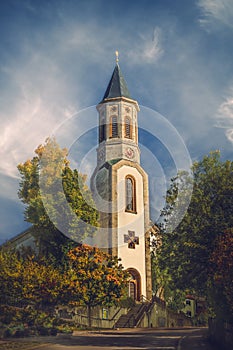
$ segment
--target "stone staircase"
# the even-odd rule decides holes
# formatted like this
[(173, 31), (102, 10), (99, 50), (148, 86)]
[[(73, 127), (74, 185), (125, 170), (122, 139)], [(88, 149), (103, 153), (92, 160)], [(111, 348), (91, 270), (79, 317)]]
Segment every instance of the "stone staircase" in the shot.
[(114, 327), (115, 328), (131, 328), (136, 327), (138, 323), (146, 311), (149, 305), (149, 303), (139, 303), (141, 304), (136, 304), (136, 305), (132, 307), (126, 315), (121, 315), (121, 316), (116, 323)]

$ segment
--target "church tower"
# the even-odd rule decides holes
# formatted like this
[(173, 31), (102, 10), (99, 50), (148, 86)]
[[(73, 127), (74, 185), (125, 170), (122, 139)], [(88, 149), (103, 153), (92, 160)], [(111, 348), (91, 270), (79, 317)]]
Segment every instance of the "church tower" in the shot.
[(120, 258), (123, 266), (132, 275), (129, 284), (129, 295), (138, 302), (142, 296), (150, 300), (152, 296), (150, 251), (149, 242), (149, 200), (148, 177), (146, 173), (140, 165), (140, 150), (138, 144), (138, 118), (139, 106), (136, 100), (132, 99), (119, 66), (117, 53), (116, 65), (102, 101), (96, 106), (99, 114), (99, 144), (97, 150), (97, 165), (91, 180), (91, 185), (97, 207), (100, 212), (100, 227), (98, 235), (98, 244), (103, 247), (111, 254)]

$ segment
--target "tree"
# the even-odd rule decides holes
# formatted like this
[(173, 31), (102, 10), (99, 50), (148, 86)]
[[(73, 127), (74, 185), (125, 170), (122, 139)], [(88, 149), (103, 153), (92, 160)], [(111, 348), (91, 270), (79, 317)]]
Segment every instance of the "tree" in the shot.
[(67, 272), (67, 279), (71, 282), (66, 292), (66, 299), (69, 300), (71, 304), (83, 305), (87, 306), (88, 314), (88, 324), (91, 328), (91, 309), (98, 305), (103, 305), (110, 306), (124, 298), (126, 295), (126, 290), (128, 283), (128, 273), (124, 270), (117, 257), (112, 257), (106, 253), (95, 247), (91, 247), (87, 245), (81, 245), (71, 250), (68, 254), (69, 264)]
[(25, 211), (25, 220), (33, 224), (35, 233), (39, 235), (43, 232), (44, 236), (50, 235), (56, 237), (59, 231), (67, 236), (77, 242), (81, 242), (84, 237), (92, 235), (98, 223), (98, 213), (95, 208), (90, 191), (85, 183), (86, 177), (69, 167), (69, 162), (67, 158), (67, 150), (60, 148), (55, 139), (48, 138), (43, 146), (41, 145), (35, 150), (36, 156), (22, 164), (17, 165), (21, 176), (20, 188), (18, 193), (19, 197), (26, 206)]
[(20, 306), (23, 304), (29, 304), (34, 305), (35, 309), (43, 309), (49, 306), (53, 306), (60, 302), (60, 295), (62, 294), (67, 282), (60, 269), (51, 265), (48, 260), (35, 258), (34, 256), (27, 256), (23, 257), (20, 253), (9, 249), (0, 249), (0, 305), (7, 305)]
[[(169, 280), (168, 287), (168, 295), (171, 290), (195, 292), (196, 295), (207, 295), (210, 287), (209, 283), (212, 263), (210, 259), (215, 248), (216, 239), (220, 236), (228, 229), (233, 227), (233, 162), (228, 160), (223, 163), (220, 159), (220, 153), (217, 151), (211, 153), (203, 158), (200, 162), (195, 162), (192, 167), (193, 177), (193, 190), (190, 204), (186, 213), (182, 221), (178, 224), (179, 215), (177, 215), (183, 206), (187, 192), (190, 193), (192, 185), (192, 179), (189, 174), (183, 172), (179, 174), (173, 179), (170, 187), (167, 193), (166, 201), (167, 205), (162, 212), (162, 217), (163, 225), (161, 226), (162, 244), (157, 250), (157, 254), (156, 263), (158, 264), (160, 275), (160, 279)], [(179, 199), (178, 204), (176, 201), (179, 193)]]
[[(228, 229), (222, 234), (218, 236), (215, 243), (215, 247), (212, 253), (211, 258), (212, 267), (211, 272), (211, 278), (210, 282), (212, 286), (212, 288), (218, 296), (218, 298), (213, 298), (214, 307), (217, 312), (219, 317), (224, 317), (226, 312), (233, 321), (233, 295), (232, 291), (233, 281), (233, 229)], [(221, 308), (219, 310), (219, 296), (225, 300), (226, 307), (223, 316)]]
[(21, 301), (23, 297), (22, 285), (23, 265), (23, 261), (21, 257), (15, 251), (7, 249), (2, 248), (0, 251), (0, 305), (14, 305), (17, 301)]
[(61, 296), (65, 287), (67, 283), (65, 277), (60, 269), (53, 266), (44, 258), (38, 260), (33, 257), (29, 257), (24, 260), (24, 265), (23, 269), (22, 280), (23, 300), (29, 304), (33, 304), (36, 309), (43, 309), (52, 307), (62, 302)]

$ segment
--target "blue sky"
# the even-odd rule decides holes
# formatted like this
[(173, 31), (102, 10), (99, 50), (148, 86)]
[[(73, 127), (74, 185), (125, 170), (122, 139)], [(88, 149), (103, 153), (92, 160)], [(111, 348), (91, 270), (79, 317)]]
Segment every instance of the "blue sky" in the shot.
[[(212, 150), (220, 149), (223, 159), (232, 159), (233, 131), (233, 0), (156, 0), (132, 1), (90, 0), (86, 1), (74, 0), (1, 0), (0, 5), (0, 28), (1, 32), (0, 45), (0, 119), (1, 129), (0, 188), (0, 241), (12, 237), (26, 227), (23, 217), (23, 207), (17, 197), (19, 179), (16, 165), (33, 156), (33, 150), (49, 136), (66, 130), (65, 140), (69, 139), (69, 128), (65, 127), (75, 113), (87, 108), (93, 112), (95, 106), (102, 98), (115, 65), (115, 50), (119, 51), (120, 65), (132, 96), (139, 104), (147, 107), (163, 116), (177, 131), (186, 146), (192, 160), (197, 160)], [(144, 165), (152, 178), (157, 176), (161, 180), (160, 173), (170, 174), (163, 159), (165, 152), (160, 144), (142, 130), (140, 134), (140, 141), (145, 151)], [(81, 168), (85, 157), (83, 170), (89, 172), (94, 166), (93, 155), (88, 159), (89, 149), (95, 148), (95, 138), (91, 137), (90, 146), (87, 139), (72, 156)], [(88, 130), (88, 122), (84, 119), (74, 118), (78, 130), (84, 125)], [(158, 197), (164, 196), (157, 183), (155, 193), (158, 189), (157, 204), (152, 205), (152, 210), (158, 208)], [(152, 168), (147, 160), (151, 151), (157, 167)], [(147, 116), (144, 108), (139, 117), (139, 123)], [(153, 203), (156, 197), (153, 188), (151, 195)]]

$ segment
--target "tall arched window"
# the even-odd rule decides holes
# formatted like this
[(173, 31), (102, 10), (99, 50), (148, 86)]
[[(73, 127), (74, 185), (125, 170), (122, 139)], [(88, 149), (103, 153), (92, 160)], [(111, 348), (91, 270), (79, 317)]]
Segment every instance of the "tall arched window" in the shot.
[(135, 179), (131, 176), (126, 176), (125, 180), (126, 194), (125, 192), (126, 202), (126, 209), (124, 210), (131, 212), (136, 212), (136, 186)]
[(131, 121), (129, 117), (126, 117), (125, 120), (125, 137), (128, 138), (132, 138)]
[(118, 125), (117, 118), (116, 116), (112, 116), (110, 122), (110, 137), (114, 138), (118, 137)]

